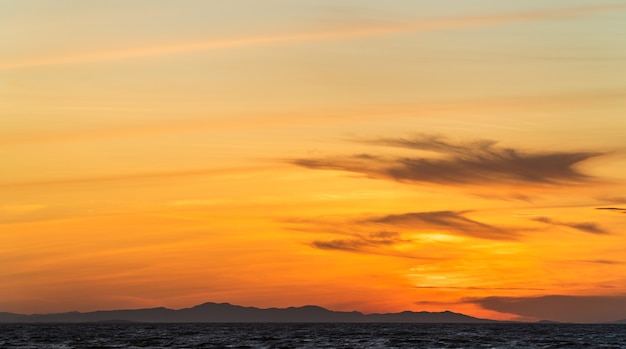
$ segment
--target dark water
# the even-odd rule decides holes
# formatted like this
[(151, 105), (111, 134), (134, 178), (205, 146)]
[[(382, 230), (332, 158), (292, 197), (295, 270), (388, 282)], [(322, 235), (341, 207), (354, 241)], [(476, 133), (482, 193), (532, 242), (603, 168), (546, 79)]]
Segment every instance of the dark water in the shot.
[(626, 348), (626, 325), (505, 324), (284, 324), (114, 324), (108, 323), (84, 324), (0, 324), (0, 348), (202, 348)]

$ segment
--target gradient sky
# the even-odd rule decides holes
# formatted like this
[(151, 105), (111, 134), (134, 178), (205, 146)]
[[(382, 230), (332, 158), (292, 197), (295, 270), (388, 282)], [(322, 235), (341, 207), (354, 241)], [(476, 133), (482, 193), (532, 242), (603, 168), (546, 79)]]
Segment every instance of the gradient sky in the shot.
[(282, 307), (314, 304), (337, 310), (377, 312), (450, 310), (493, 319), (611, 321), (626, 317), (626, 196), (626, 1), (565, 0), (541, 1), (452, 0), (436, 1), (297, 0), (169, 1), (63, 1), (5, 0), (0, 7), (0, 311), (34, 313), (153, 307), (183, 308), (209, 301), (261, 307)]

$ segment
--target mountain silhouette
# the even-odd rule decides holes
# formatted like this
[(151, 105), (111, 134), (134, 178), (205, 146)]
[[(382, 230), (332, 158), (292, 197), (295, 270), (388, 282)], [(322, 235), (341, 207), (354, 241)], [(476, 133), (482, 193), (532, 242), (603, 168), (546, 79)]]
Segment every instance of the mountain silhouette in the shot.
[(83, 312), (74, 312), (47, 314), (32, 314), (28, 315), (11, 313), (0, 313), (0, 322), (22, 323), (45, 322), (140, 322), (163, 323), (199, 322), (226, 323), (259, 322), (309, 323), (342, 322), (363, 323), (367, 322), (392, 323), (489, 323), (498, 321), (478, 318), (448, 311), (440, 312), (418, 312), (406, 311), (398, 313), (366, 314), (359, 312), (345, 312), (333, 311), (317, 306), (309, 306), (282, 308), (269, 308), (265, 309), (233, 305), (226, 303), (205, 303), (194, 307), (175, 310), (161, 307), (147, 309)]

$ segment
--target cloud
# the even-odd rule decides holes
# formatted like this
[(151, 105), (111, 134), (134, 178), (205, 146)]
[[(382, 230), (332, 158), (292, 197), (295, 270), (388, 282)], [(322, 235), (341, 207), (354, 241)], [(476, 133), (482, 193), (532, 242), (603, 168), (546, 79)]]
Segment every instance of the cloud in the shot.
[(6, 183), (0, 183), (0, 188), (14, 188), (36, 186), (54, 186), (90, 184), (99, 183), (113, 183), (129, 181), (165, 180), (173, 178), (190, 177), (199, 176), (226, 175), (236, 173), (243, 173), (255, 170), (265, 170), (274, 169), (274, 166), (264, 166), (246, 166), (227, 168), (204, 168), (173, 171), (157, 171), (138, 173), (123, 173), (115, 175), (95, 176), (68, 178), (62, 178), (49, 180)]
[(399, 214), (395, 214), (379, 217), (369, 218), (358, 223), (370, 223), (382, 224), (398, 228), (400, 227), (417, 230), (430, 230), (435, 229), (447, 231), (451, 233), (486, 239), (504, 240), (517, 238), (518, 233), (513, 229), (505, 229), (473, 220), (464, 216), (464, 212), (444, 211), (435, 211), (431, 212), (418, 212)]
[(317, 240), (310, 243), (311, 247), (324, 250), (334, 250), (357, 253), (385, 255), (408, 258), (428, 259), (419, 257), (403, 252), (393, 250), (392, 247), (399, 244), (411, 243), (411, 241), (402, 238), (399, 232), (383, 231), (361, 235), (354, 235), (353, 237), (345, 239), (321, 240)]
[(554, 220), (547, 217), (537, 217), (532, 219), (532, 220), (552, 225), (557, 226), (562, 226), (567, 227), (578, 230), (584, 232), (594, 234), (608, 234), (609, 232), (604, 229), (600, 227), (595, 223), (591, 222), (582, 222), (578, 223), (568, 222), (563, 222)]
[(602, 207), (600, 208), (595, 208), (598, 210), (603, 210), (616, 211), (622, 213), (626, 213), (626, 208), (608, 207)]
[(325, 31), (267, 36), (257, 36), (244, 38), (215, 40), (166, 44), (161, 45), (89, 52), (79, 52), (64, 56), (35, 58), (30, 60), (24, 59), (17, 61), (0, 62), (0, 70), (16, 69), (28, 67), (101, 62), (141, 57), (148, 57), (199, 51), (245, 47), (265, 44), (345, 39), (406, 32), (422, 32), (480, 26), (514, 22), (540, 20), (582, 15), (597, 12), (626, 9), (626, 4), (604, 4), (600, 5), (554, 9), (479, 16), (453, 18), (388, 25), (369, 26)]
[(594, 260), (585, 260), (580, 262), (589, 263), (599, 264), (614, 265), (623, 264), (623, 262), (614, 260), (602, 259), (598, 259)]
[(28, 213), (34, 211), (38, 211), (49, 206), (41, 204), (16, 204), (12, 205), (0, 205), (0, 213), (6, 213), (17, 214)]
[(457, 286), (415, 286), (415, 288), (422, 289), (440, 289), (463, 290), (546, 290), (542, 288), (520, 287), (475, 287), (467, 286), (469, 287)]
[(513, 240), (519, 237), (520, 229), (497, 227), (464, 217), (463, 212), (443, 211), (434, 212), (418, 212), (342, 220), (334, 219), (290, 219), (285, 222), (298, 225), (294, 230), (310, 233), (321, 234), (331, 234), (339, 237), (334, 239), (320, 240), (314, 240), (308, 243), (311, 247), (324, 250), (383, 255), (407, 258), (427, 259), (432, 260), (428, 245), (413, 239), (402, 238), (401, 230), (410, 231), (411, 236), (417, 236), (421, 233), (428, 233), (445, 231), (450, 234), (468, 236), (475, 238), (497, 240)]
[(474, 197), (485, 199), (493, 200), (512, 201), (520, 201), (528, 203), (532, 203), (537, 198), (519, 193), (500, 193), (499, 191), (498, 195), (477, 194), (473, 194)]
[(598, 198), (600, 199), (598, 200), (605, 201), (616, 204), (626, 204), (626, 197), (622, 196), (607, 196), (606, 197)]
[(358, 250), (364, 246), (389, 246), (401, 242), (410, 242), (410, 240), (404, 240), (400, 238), (400, 234), (396, 232), (381, 231), (383, 232), (371, 233), (365, 236), (357, 236), (357, 238), (351, 239), (343, 239), (327, 241), (318, 241), (312, 242), (316, 247), (326, 249), (356, 250)]
[(548, 296), (528, 297), (492, 297), (480, 298), (468, 300), (471, 303), (477, 304), (486, 309), (529, 317), (554, 321), (584, 323), (607, 322), (621, 320), (626, 318), (626, 295), (606, 296), (579, 296), (557, 295), (546, 295)]
[(590, 177), (578, 171), (575, 166), (587, 160), (604, 154), (597, 152), (524, 152), (511, 148), (498, 147), (496, 141), (484, 140), (467, 143), (453, 143), (440, 136), (420, 135), (411, 139), (397, 138), (387, 138), (363, 142), (376, 145), (406, 148), (417, 151), (434, 153), (435, 156), (426, 157), (422, 154), (418, 155), (398, 157), (361, 154), (321, 159), (300, 159), (290, 160), (293, 164), (312, 169), (338, 170), (365, 174), (370, 177), (413, 183), (431, 183), (460, 185), (477, 184), (509, 184), (560, 185), (587, 182)]
[(0, 206), (0, 225), (4, 224), (25, 223), (55, 219), (66, 217), (67, 213), (65, 210), (42, 204), (14, 204), (12, 205), (4, 205)]

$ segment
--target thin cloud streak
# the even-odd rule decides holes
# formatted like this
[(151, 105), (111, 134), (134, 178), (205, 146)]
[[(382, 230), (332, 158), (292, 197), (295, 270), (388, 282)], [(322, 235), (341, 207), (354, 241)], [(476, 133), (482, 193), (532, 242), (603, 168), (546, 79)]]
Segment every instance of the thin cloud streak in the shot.
[(557, 221), (547, 217), (537, 217), (532, 219), (532, 220), (543, 223), (556, 226), (561, 226), (570, 228), (575, 229), (587, 233), (596, 234), (600, 235), (609, 234), (609, 232), (599, 226), (595, 223), (591, 222), (567, 222)]
[(511, 240), (518, 237), (517, 232), (511, 229), (505, 229), (480, 222), (471, 219), (463, 216), (463, 212), (445, 211), (435, 211), (431, 212), (414, 212), (410, 213), (389, 215), (382, 217), (373, 218), (359, 222), (363, 224), (372, 223), (382, 224), (397, 227), (402, 227), (412, 229), (439, 229), (462, 235), (467, 236), (485, 239), (502, 240)]
[(415, 256), (409, 253), (394, 250), (393, 246), (400, 244), (412, 243), (412, 240), (403, 239), (399, 232), (382, 231), (363, 235), (355, 235), (351, 238), (347, 239), (317, 240), (311, 242), (310, 246), (317, 249), (340, 251), (364, 254), (372, 254), (413, 259), (433, 259), (431, 258)]
[(407, 32), (422, 32), (479, 26), (513, 22), (539, 20), (581, 15), (598, 12), (626, 9), (626, 4), (606, 4), (602, 5), (522, 12), (496, 15), (477, 16), (461, 18), (456, 18), (405, 24), (318, 32), (233, 39), (204, 41), (187, 43), (108, 51), (78, 53), (74, 55), (13, 62), (0, 63), (0, 70), (6, 70), (42, 66), (104, 62), (131, 58), (148, 57), (199, 51), (253, 46), (271, 43), (282, 43), (346, 39)]
[[(468, 100), (460, 99), (432, 102), (390, 106), (385, 104), (379, 105), (372, 104), (363, 109), (331, 107), (331, 109), (323, 108), (307, 107), (307, 112), (300, 109), (289, 110), (279, 113), (254, 111), (254, 119), (246, 112), (224, 114), (222, 119), (175, 121), (165, 122), (161, 124), (139, 125), (120, 124), (118, 128), (104, 129), (87, 129), (50, 133), (37, 133), (18, 135), (8, 135), (0, 140), (0, 147), (17, 146), (29, 144), (86, 141), (97, 139), (140, 137), (176, 133), (199, 132), (248, 128), (260, 128), (291, 125), (318, 124), (334, 120), (338, 117), (362, 121), (367, 118), (372, 119), (379, 117), (392, 118), (399, 115), (419, 115), (426, 120), (445, 115), (453, 110), (461, 112), (467, 109), (488, 108), (501, 112), (503, 107), (508, 113), (509, 107), (519, 111), (525, 108), (539, 108), (543, 110), (555, 105), (583, 103), (592, 103), (605, 104), (626, 99), (626, 90), (614, 89), (599, 92), (595, 90), (564, 94), (539, 95), (507, 97), (496, 96)], [(136, 108), (111, 108), (94, 106), (90, 107), (81, 106), (65, 108), (71, 110), (122, 112), (154, 113), (158, 112), (169, 114), (178, 113), (174, 109), (170, 109), (166, 106), (154, 109)], [(598, 200), (619, 204), (626, 203), (626, 198), (612, 197)], [(498, 199), (515, 199), (532, 201), (528, 197), (513, 195), (509, 197), (501, 197)], [(302, 118), (292, 118), (293, 114), (300, 114)], [(209, 109), (202, 109), (209, 113)]]
[(517, 287), (474, 287), (468, 286), (470, 287), (456, 286), (415, 286), (415, 288), (420, 289), (441, 289), (464, 290), (515, 290), (513, 291), (520, 290), (546, 290), (543, 288)]
[(464, 212), (442, 211), (416, 212), (401, 214), (395, 214), (365, 218), (336, 221), (321, 219), (314, 220), (300, 219), (290, 219), (286, 222), (305, 226), (291, 229), (298, 231), (317, 234), (330, 234), (338, 237), (329, 239), (315, 239), (307, 243), (310, 247), (323, 250), (382, 255), (416, 259), (433, 259), (428, 251), (424, 250), (425, 245), (416, 240), (403, 237), (401, 231), (410, 232), (411, 236), (418, 236), (422, 233), (429, 234), (436, 230), (446, 234), (498, 241), (513, 241), (518, 239), (523, 229), (498, 227), (470, 219), (464, 216)]
[(613, 265), (617, 265), (624, 264), (623, 262), (614, 260), (602, 259), (598, 259), (594, 260), (583, 260), (578, 262), (589, 263), (598, 264)]
[(602, 207), (600, 208), (596, 208), (597, 210), (601, 210), (616, 211), (620, 213), (626, 213), (626, 208), (608, 207)]
[(0, 188), (10, 188), (40, 186), (73, 185), (101, 183), (130, 181), (137, 180), (141, 181), (153, 179), (161, 179), (198, 176), (219, 175), (225, 175), (235, 173), (248, 173), (254, 170), (262, 171), (267, 170), (276, 169), (276, 166), (249, 166), (247, 167), (224, 168), (187, 170), (179, 171), (158, 171), (143, 173), (136, 173), (102, 176), (71, 178), (52, 180), (48, 180), (10, 183), (0, 184)]

